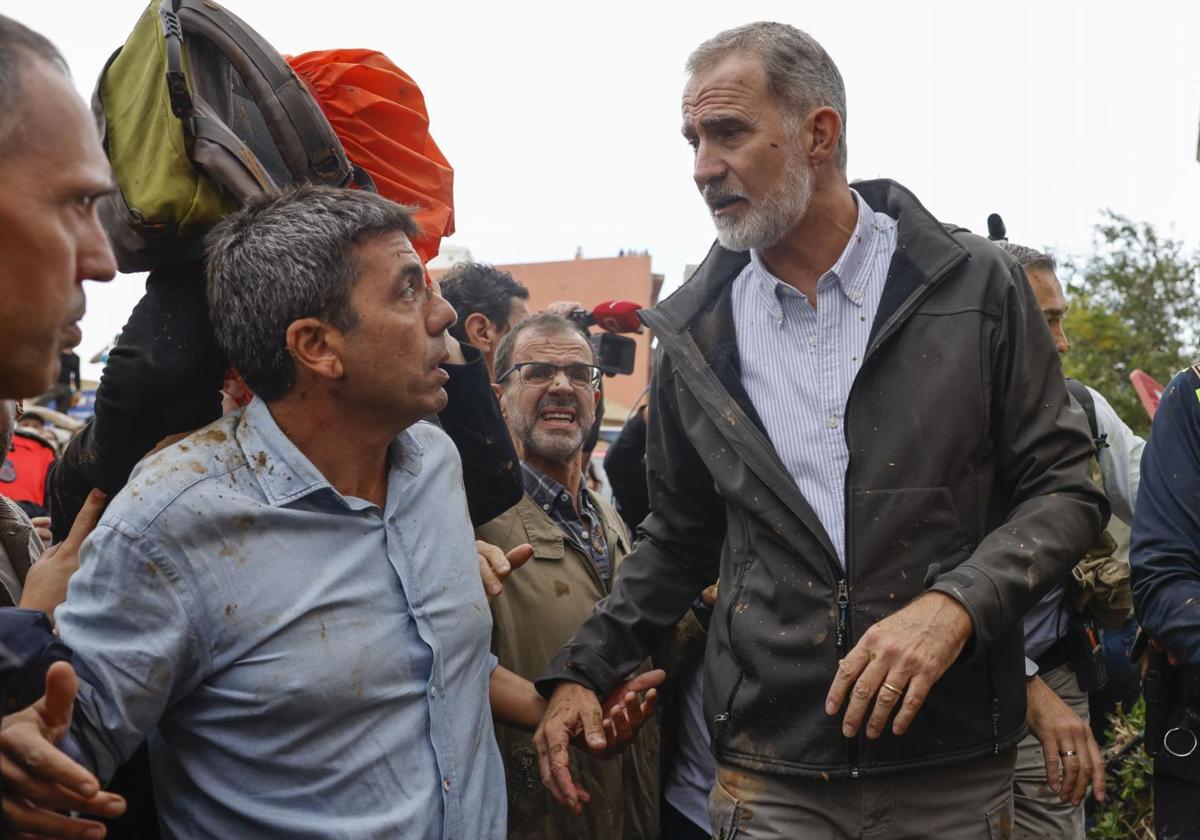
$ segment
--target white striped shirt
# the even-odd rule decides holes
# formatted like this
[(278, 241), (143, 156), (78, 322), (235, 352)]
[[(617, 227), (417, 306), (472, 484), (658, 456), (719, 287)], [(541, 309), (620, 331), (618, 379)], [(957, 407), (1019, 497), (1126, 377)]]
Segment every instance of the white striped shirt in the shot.
[(753, 250), (750, 262), (734, 281), (732, 301), (742, 383), (783, 463), (829, 535), (843, 569), (845, 565), (845, 481), (849, 458), (843, 425), (846, 401), (864, 355), (896, 243), (896, 221), (873, 210), (854, 192), (859, 211), (858, 222), (843, 253), (817, 284), (817, 308), (811, 307), (806, 296), (772, 275)]

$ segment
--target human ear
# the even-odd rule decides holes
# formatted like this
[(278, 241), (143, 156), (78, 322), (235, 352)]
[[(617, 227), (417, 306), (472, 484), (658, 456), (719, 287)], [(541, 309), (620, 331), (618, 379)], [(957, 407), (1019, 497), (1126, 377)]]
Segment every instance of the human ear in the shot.
[(828, 161), (836, 160), (836, 154), (843, 128), (842, 121), (836, 110), (828, 106), (823, 106), (811, 112), (805, 119), (805, 145), (811, 167), (816, 167)]
[(317, 376), (328, 379), (340, 379), (344, 374), (342, 355), (344, 350), (343, 336), (340, 332), (325, 322), (315, 318), (305, 318), (292, 322), (288, 327), (286, 333), (286, 346), (299, 367), (305, 368)]
[(492, 332), (492, 321), (481, 313), (476, 312), (469, 315), (463, 323), (464, 332), (470, 344), (485, 353), (493, 349)]

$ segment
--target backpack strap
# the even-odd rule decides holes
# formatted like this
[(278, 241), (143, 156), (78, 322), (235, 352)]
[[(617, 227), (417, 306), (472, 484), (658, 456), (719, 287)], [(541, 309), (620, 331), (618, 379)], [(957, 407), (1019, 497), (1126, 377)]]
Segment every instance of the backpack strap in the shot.
[(210, 41), (224, 52), (257, 102), (280, 152), (294, 172), (309, 172), (326, 185), (344, 187), (350, 183), (353, 174), (337, 137), (301, 80), (266, 41), (234, 15), (216, 4), (199, 0), (174, 0), (184, 32), (193, 31)]
[(1066, 382), (1069, 392), (1083, 410), (1087, 418), (1095, 449), (1095, 454), (1099, 454), (1100, 450), (1108, 447), (1107, 434), (1100, 434), (1094, 398), (1088, 388), (1078, 380), (1067, 377)]

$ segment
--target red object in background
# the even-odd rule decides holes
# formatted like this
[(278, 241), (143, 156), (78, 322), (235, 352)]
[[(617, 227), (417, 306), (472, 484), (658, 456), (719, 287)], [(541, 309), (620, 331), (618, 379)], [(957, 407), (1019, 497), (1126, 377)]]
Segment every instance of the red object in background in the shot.
[(423, 233), (412, 242), (423, 263), (429, 262), (439, 251), (441, 239), (454, 233), (453, 202), (453, 170), (429, 133), (429, 120), (422, 92), (412, 79), (382, 53), (363, 49), (313, 51), (285, 59), (308, 85), (341, 142), (349, 160), (370, 174), (379, 193), (395, 202), (416, 207), (415, 219)]
[(633, 301), (608, 301), (599, 304), (593, 308), (590, 314), (589, 323), (594, 324), (611, 333), (626, 333), (639, 332), (642, 325), (636, 314), (642, 307)]
[(1151, 419), (1153, 419), (1162, 396), (1165, 390), (1164, 386), (1144, 372), (1136, 368), (1130, 375), (1130, 380), (1141, 401), (1144, 408)]
[(34, 433), (16, 430), (13, 437), (12, 450), (5, 455), (4, 463), (0, 465), (0, 493), (15, 502), (28, 502), (46, 509), (46, 481), (49, 468), (57, 458), (53, 448)]

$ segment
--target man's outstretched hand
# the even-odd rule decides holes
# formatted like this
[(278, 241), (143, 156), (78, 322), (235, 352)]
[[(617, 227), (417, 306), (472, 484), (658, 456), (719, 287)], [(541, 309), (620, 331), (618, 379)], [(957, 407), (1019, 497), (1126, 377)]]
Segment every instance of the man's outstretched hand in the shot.
[(513, 571), (526, 563), (533, 555), (532, 545), (522, 544), (505, 553), (499, 547), (477, 539), (476, 544), (482, 582), (488, 599), (492, 600), (502, 592), (503, 583)]
[(119, 816), (125, 810), (125, 801), (117, 795), (102, 792), (95, 776), (69, 758), (55, 746), (69, 728), (78, 684), (73, 669), (68, 663), (58, 662), (51, 666), (46, 677), (46, 694), (31, 706), (4, 718), (0, 730), (0, 773), (3, 777), (3, 812), (6, 823), (6, 836), (67, 838), (102, 838), (106, 831), (101, 823), (56, 813), (71, 811), (108, 817)]
[(898, 736), (904, 733), (924, 703), (931, 688), (960, 654), (973, 631), (970, 615), (950, 596), (934, 591), (921, 596), (900, 610), (874, 624), (840, 663), (826, 701), (826, 714), (835, 715), (849, 696), (842, 729), (846, 737), (855, 737), (873, 699), (875, 704), (866, 729), (867, 738), (879, 738), (893, 711), (899, 708), (892, 726), (893, 733)]
[(665, 679), (666, 673), (660, 669), (637, 675), (617, 688), (602, 705), (594, 692), (579, 684), (568, 682), (559, 683), (550, 699), (546, 712), (532, 740), (538, 757), (542, 782), (557, 801), (578, 815), (589, 797), (586, 791), (575, 783), (570, 774), (568, 745), (572, 739), (581, 740), (592, 755), (604, 758), (620, 752), (635, 736), (641, 725), (654, 715), (657, 705), (657, 688)]

